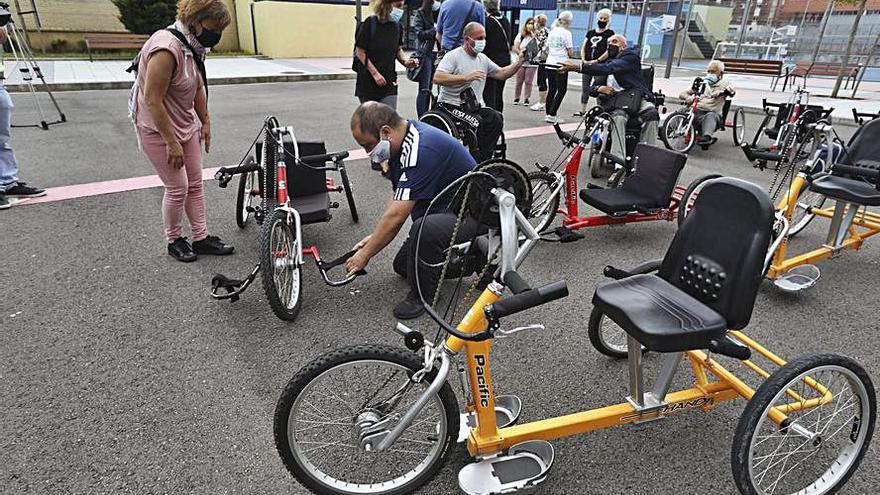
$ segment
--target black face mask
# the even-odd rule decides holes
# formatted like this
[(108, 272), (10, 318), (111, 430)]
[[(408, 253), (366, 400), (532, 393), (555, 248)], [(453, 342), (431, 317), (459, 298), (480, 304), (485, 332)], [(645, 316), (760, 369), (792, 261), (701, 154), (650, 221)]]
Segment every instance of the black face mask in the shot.
[(597, 21), (597, 24), (598, 28), (602, 29), (606, 28), (606, 27), (608, 23), (607, 21), (603, 21), (599, 20), (601, 21)]
[(609, 45), (607, 48), (608, 58), (610, 59), (614, 59), (619, 53), (620, 49), (618, 46), (614, 45)]
[(206, 48), (211, 48), (217, 45), (221, 39), (222, 33), (203, 28), (201, 34), (197, 35), (196, 38), (201, 45)]

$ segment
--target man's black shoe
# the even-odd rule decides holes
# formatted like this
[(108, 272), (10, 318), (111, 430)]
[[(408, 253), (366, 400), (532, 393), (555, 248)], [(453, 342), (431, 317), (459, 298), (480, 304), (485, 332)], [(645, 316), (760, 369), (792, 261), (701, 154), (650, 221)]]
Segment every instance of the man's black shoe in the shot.
[(31, 197), (40, 197), (46, 194), (45, 190), (28, 186), (23, 182), (19, 182), (12, 187), (6, 190), (4, 194), (9, 197), (20, 197), (24, 198)]
[(393, 313), (396, 318), (402, 320), (408, 320), (416, 318), (422, 315), (425, 311), (425, 309), (417, 294), (410, 292), (404, 300), (397, 304), (393, 310)]
[(11, 203), (7, 200), (5, 195), (1, 194), (0, 195), (0, 210), (7, 209), (11, 207)]
[(193, 242), (192, 247), (195, 253), (203, 255), (228, 255), (233, 253), (234, 247), (221, 241), (219, 237), (215, 236), (207, 236), (205, 239)]
[(198, 257), (191, 246), (186, 237), (180, 237), (168, 245), (168, 253), (177, 260), (183, 262), (191, 262), (196, 261)]

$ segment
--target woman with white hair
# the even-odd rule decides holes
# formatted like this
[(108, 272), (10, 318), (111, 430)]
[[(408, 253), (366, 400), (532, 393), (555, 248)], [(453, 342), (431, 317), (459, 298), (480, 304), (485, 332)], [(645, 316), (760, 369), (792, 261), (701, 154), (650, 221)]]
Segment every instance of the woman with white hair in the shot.
[[(608, 57), (607, 52), (608, 41), (615, 33), (609, 28), (612, 11), (610, 9), (604, 8), (597, 13), (597, 28), (588, 31), (582, 44), (581, 51), (581, 61), (588, 63), (604, 62)], [(582, 74), (581, 111), (572, 115), (576, 117), (582, 117), (588, 109), (589, 95), (592, 84), (593, 76)]]
[[(573, 17), (572, 11), (562, 11), (558, 16), (548, 36), (547, 43), (549, 48), (549, 52), (546, 62), (548, 64), (560, 64), (573, 57), (574, 49), (572, 35), (569, 30)], [(551, 123), (561, 123), (564, 121), (557, 116), (557, 112), (567, 91), (568, 72), (558, 72), (554, 74), (548, 74), (548, 88), (545, 121)]]

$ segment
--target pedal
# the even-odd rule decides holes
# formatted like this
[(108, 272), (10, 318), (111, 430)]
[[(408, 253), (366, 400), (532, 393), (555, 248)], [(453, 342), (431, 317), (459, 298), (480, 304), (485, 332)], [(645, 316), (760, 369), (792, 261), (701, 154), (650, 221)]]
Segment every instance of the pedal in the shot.
[(338, 208), (340, 207), (340, 203), (335, 201), (330, 203), (329, 208), (333, 209)]
[(542, 440), (534, 440), (520, 443), (511, 447), (507, 452), (500, 455), (467, 465), (459, 473), (459, 486), (461, 490), (470, 495), (487, 495), (511, 493), (526, 488), (534, 486), (544, 481), (554, 461), (554, 449), (549, 442)]
[[(522, 410), (522, 402), (520, 398), (514, 395), (501, 395), (496, 397), (495, 409), (496, 417), (496, 423), (498, 428), (504, 428), (514, 425), (517, 421)], [(461, 414), (460, 423), (460, 428), (457, 443), (462, 443), (467, 440), (471, 429), (477, 427), (477, 420), (476, 415), (474, 412)]]
[(568, 228), (563, 226), (555, 228), (553, 232), (558, 238), (559, 242), (564, 243), (573, 242), (584, 238), (584, 234), (575, 232)]
[(809, 288), (816, 284), (821, 274), (820, 270), (815, 265), (809, 264), (805, 264), (794, 268), (777, 278), (773, 280), (774, 285), (785, 292), (796, 293)]

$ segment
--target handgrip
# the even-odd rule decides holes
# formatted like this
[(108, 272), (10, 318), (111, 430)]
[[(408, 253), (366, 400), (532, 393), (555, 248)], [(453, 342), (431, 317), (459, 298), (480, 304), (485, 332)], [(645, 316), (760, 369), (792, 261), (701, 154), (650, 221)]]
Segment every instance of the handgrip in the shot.
[(528, 283), (515, 271), (509, 271), (504, 275), (503, 280), (505, 285), (515, 294), (519, 294), (531, 289)]
[(314, 155), (304, 156), (300, 157), (300, 161), (304, 162), (313, 163), (323, 163), (329, 161), (337, 162), (343, 160), (349, 156), (349, 151), (340, 151), (342, 152), (329, 153)]
[(568, 296), (568, 290), (567, 283), (564, 281), (559, 281), (534, 289), (530, 289), (516, 295), (506, 298), (486, 307), (486, 315), (491, 319), (496, 320), (546, 303), (564, 297)]
[(601, 152), (601, 156), (621, 166), (626, 167), (627, 163), (625, 159), (606, 151)]
[(573, 146), (578, 140), (571, 134), (562, 130), (558, 123), (554, 123), (553, 126), (556, 133), (559, 138), (565, 146)]
[[(844, 165), (837, 163), (833, 165), (833, 171), (838, 174), (845, 174), (852, 175), (869, 179), (876, 179), (880, 178), (880, 170), (859, 166)], [(873, 162), (867, 160), (864, 162)]]
[(359, 276), (362, 276), (367, 274), (366, 270), (362, 269), (339, 280), (331, 280), (328, 272), (332, 269), (343, 264), (355, 254), (358, 250), (353, 250), (346, 253), (340, 257), (329, 262), (325, 262), (319, 258), (315, 260), (321, 274), (326, 284), (335, 287), (343, 286), (349, 283)]

